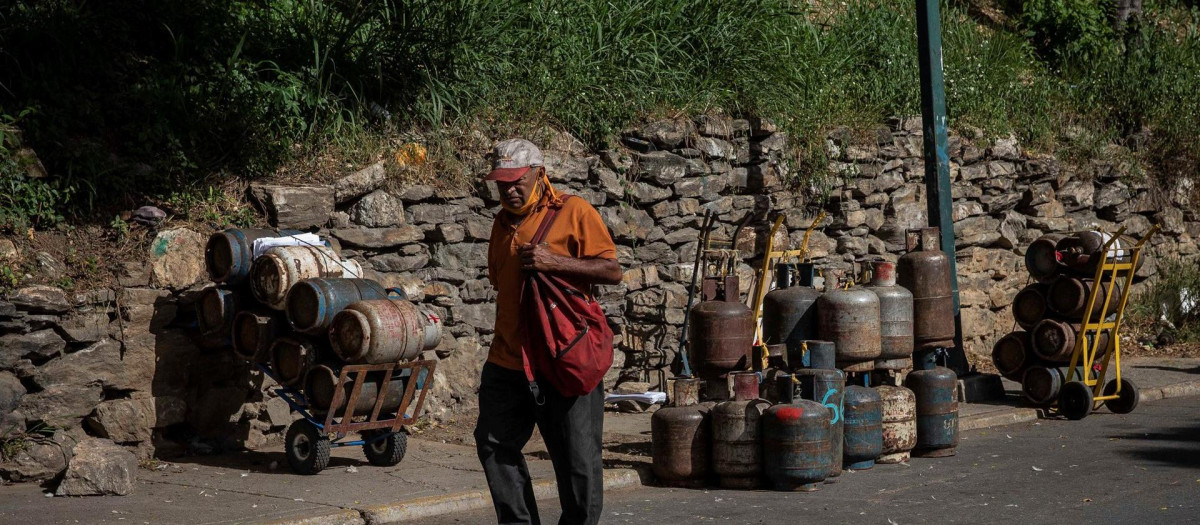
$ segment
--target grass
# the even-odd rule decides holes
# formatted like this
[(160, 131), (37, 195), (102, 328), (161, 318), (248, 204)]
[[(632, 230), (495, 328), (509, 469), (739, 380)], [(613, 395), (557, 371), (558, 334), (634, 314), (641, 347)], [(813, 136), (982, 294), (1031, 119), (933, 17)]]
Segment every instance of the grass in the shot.
[(1158, 272), (1142, 293), (1134, 298), (1130, 312), (1133, 323), (1144, 331), (1153, 331), (1165, 335), (1164, 342), (1174, 341), (1188, 343), (1200, 343), (1200, 269), (1195, 258), (1186, 260), (1176, 258), (1159, 261)]
[[(547, 124), (572, 132), (593, 147), (604, 147), (631, 124), (646, 118), (703, 113), (771, 117), (794, 137), (793, 159), (802, 177), (818, 177), (822, 168), (825, 134), (836, 125), (866, 129), (893, 117), (919, 113), (915, 19), (911, 4), (857, 0), (842, 2), (786, 0), (589, 0), (547, 3), (524, 0), (392, 0), (352, 3), (329, 0), (76, 2), (50, 0), (0, 7), (0, 105), (26, 110), (20, 125), (62, 187), (52, 209), (109, 218), (146, 200), (180, 200), (181, 190), (204, 202), (206, 188), (264, 176), (322, 179), (386, 157), (415, 139), (430, 151), (423, 177), (439, 181), (471, 169), (461, 154), (473, 128), (497, 136)], [(1147, 0), (1144, 19), (1121, 30), (1109, 28), (1109, 0), (948, 0), (942, 7), (945, 76), (951, 128), (979, 128), (987, 138), (1015, 134), (1026, 146), (1085, 161), (1114, 143), (1126, 145), (1163, 180), (1196, 170), (1200, 151), (1200, 10), (1189, 0)], [(204, 222), (223, 222), (219, 214), (203, 217)]]

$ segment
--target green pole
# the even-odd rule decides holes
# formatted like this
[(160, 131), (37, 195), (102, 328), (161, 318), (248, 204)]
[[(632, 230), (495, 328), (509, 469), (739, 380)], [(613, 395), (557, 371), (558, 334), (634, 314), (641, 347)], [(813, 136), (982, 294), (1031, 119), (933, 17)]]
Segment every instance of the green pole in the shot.
[(947, 365), (961, 376), (967, 372), (967, 363), (963, 349), (952, 205), (952, 193), (949, 172), (948, 139), (940, 24), (939, 0), (916, 0), (923, 129), (923, 151), (927, 197), (928, 223), (941, 229), (941, 249), (949, 256), (955, 320), (955, 346), (949, 354)]

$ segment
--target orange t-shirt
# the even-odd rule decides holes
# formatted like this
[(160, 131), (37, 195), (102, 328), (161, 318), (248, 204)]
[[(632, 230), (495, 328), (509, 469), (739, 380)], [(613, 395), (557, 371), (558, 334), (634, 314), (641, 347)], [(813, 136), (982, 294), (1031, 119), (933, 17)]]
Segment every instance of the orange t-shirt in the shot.
[[(502, 211), (498, 213), (491, 232), (488, 254), (489, 279), (497, 291), (494, 335), (487, 361), (508, 369), (523, 370), (519, 316), (521, 312), (520, 297), (524, 280), (518, 248), (531, 241), (548, 210), (546, 206), (540, 205), (522, 219)], [(544, 240), (552, 253), (579, 258), (593, 258), (616, 259), (616, 247), (598, 212), (581, 197), (564, 197), (565, 201)], [(585, 283), (574, 283), (579, 290), (587, 291), (590, 287)]]

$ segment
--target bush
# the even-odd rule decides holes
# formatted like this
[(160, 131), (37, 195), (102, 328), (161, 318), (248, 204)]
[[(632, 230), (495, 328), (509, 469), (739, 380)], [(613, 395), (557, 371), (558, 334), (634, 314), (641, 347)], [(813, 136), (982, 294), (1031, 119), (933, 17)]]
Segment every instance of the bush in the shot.
[(1200, 267), (1195, 260), (1167, 259), (1160, 262), (1156, 276), (1142, 293), (1135, 298), (1132, 305), (1131, 313), (1135, 321), (1155, 325), (1179, 342), (1200, 342)]

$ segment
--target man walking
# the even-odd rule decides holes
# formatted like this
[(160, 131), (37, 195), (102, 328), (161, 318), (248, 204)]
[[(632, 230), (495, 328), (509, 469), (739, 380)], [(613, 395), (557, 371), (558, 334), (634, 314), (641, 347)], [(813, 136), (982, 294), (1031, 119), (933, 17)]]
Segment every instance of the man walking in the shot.
[[(560, 277), (577, 290), (589, 295), (593, 284), (618, 284), (622, 277), (613, 241), (597, 210), (581, 198), (562, 198), (551, 185), (545, 171), (542, 153), (534, 144), (521, 138), (502, 141), (494, 149), (493, 169), (486, 178), (497, 182), (502, 209), (496, 216), (491, 234), (488, 257), (489, 277), (497, 291), (495, 331), (487, 362), (483, 368), (479, 392), (480, 414), (474, 434), (499, 523), (540, 523), (530, 478), (522, 451), (537, 424), (553, 462), (562, 510), (560, 524), (597, 524), (602, 510), (603, 486), (602, 462), (603, 386), (598, 384), (590, 393), (575, 397), (564, 396), (546, 381), (538, 381), (538, 392), (533, 392), (524, 370), (521, 296), (526, 272), (540, 272)], [(542, 243), (530, 244), (552, 206), (559, 210)]]

